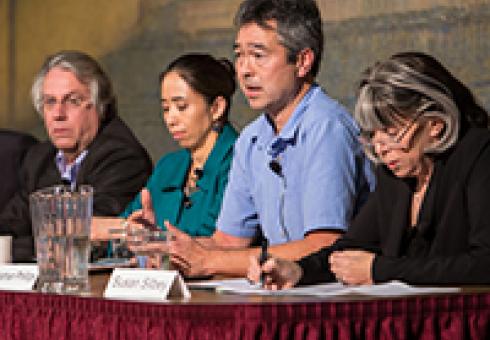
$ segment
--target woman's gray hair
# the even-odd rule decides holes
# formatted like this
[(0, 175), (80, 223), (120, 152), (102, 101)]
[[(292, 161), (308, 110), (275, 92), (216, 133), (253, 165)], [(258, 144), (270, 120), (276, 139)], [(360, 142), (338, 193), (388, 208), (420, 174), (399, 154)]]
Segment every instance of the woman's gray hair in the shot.
[[(402, 119), (411, 121), (417, 117), (439, 118), (444, 122), (445, 126), (437, 142), (427, 148), (424, 152), (435, 154), (444, 152), (453, 146), (459, 138), (462, 123), (466, 125), (487, 126), (487, 115), (483, 112), (484, 117), (460, 117), (466, 113), (461, 110), (467, 108), (467, 102), (475, 103), (474, 99), (468, 89), (455, 78), (433, 57), (418, 52), (407, 52), (395, 55), (383, 62), (378, 62), (372, 67), (365, 71), (359, 87), (359, 94), (354, 113), (354, 117), (363, 132), (369, 132), (395, 125)], [(372, 149), (366, 148), (367, 155), (374, 161), (379, 161)], [(464, 98), (456, 98), (462, 95), (461, 85), (466, 91)], [(456, 87), (458, 92), (454, 93)]]
[(110, 80), (96, 60), (84, 53), (77, 51), (62, 51), (47, 58), (35, 78), (31, 91), (32, 98), (34, 107), (39, 114), (43, 115), (43, 85), (45, 77), (49, 71), (55, 68), (60, 68), (72, 72), (80, 82), (88, 86), (90, 90), (91, 100), (95, 106), (102, 122), (108, 115), (115, 114), (115, 98)]

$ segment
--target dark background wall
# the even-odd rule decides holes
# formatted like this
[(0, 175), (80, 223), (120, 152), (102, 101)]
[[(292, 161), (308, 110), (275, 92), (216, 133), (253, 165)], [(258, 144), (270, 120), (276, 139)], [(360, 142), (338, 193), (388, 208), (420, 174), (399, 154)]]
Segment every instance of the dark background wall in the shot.
[[(43, 137), (42, 124), (31, 108), (28, 92), (32, 77), (46, 55), (62, 48), (82, 49), (97, 57), (113, 79), (118, 98), (121, 115), (133, 129), (155, 159), (175, 147), (164, 127), (159, 116), (159, 93), (158, 74), (169, 61), (184, 52), (209, 52), (216, 56), (231, 58), (235, 31), (232, 26), (233, 15), (240, 0), (121, 0), (91, 1), (33, 0), (14, 1), (0, 0), (0, 28), (10, 29), (0, 35), (0, 93), (0, 126), (21, 129)], [(436, 56), (470, 87), (486, 108), (490, 109), (490, 0), (318, 0), (324, 22), (325, 52), (318, 82), (334, 97), (351, 109), (355, 100), (355, 88), (360, 72), (376, 60), (404, 50), (418, 50), (428, 52)], [(258, 114), (249, 110), (241, 94), (237, 93), (231, 118), (236, 127), (241, 128)], [(65, 26), (72, 28), (64, 31), (55, 28)], [(37, 48), (32, 47), (33, 40), (47, 43), (36, 43)], [(33, 25), (31, 18), (36, 18)]]

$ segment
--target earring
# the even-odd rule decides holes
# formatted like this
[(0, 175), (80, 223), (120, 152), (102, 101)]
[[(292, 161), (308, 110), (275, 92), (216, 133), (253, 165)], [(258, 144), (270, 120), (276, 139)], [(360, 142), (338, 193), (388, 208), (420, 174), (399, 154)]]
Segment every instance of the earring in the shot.
[(222, 131), (223, 126), (221, 122), (220, 121), (216, 121), (212, 123), (211, 129), (216, 132), (219, 133)]

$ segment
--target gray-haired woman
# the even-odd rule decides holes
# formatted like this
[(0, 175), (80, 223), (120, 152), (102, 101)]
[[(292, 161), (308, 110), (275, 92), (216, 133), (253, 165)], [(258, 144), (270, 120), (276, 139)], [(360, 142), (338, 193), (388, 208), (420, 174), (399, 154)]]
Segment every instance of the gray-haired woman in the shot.
[(475, 100), (470, 91), (435, 59), (423, 53), (408, 52), (394, 55), (385, 61), (377, 63), (366, 71), (360, 84), (359, 96), (354, 115), (362, 130), (361, 140), (367, 153), (377, 164), (377, 187), (346, 234), (334, 244), (295, 263), (273, 258), (261, 266), (253, 258), (249, 271), (249, 278), (257, 281), (262, 271), (267, 274), (266, 286), (273, 289), (317, 282), (339, 280), (348, 284), (368, 284), (393, 280), (399, 280), (413, 284), (490, 284), (490, 202), (488, 198), (490, 191), (490, 134), (487, 128), (489, 115)]

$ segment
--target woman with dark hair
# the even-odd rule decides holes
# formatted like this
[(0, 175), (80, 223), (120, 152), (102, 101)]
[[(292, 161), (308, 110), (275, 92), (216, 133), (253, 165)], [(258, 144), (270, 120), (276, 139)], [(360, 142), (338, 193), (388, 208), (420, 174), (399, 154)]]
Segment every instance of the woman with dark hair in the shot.
[[(234, 70), (232, 64), (226, 60), (218, 60), (207, 54), (186, 54), (171, 62), (160, 76), (162, 113), (163, 119), (170, 133), (183, 149), (165, 155), (157, 164), (145, 188), (127, 207), (122, 216), (135, 220), (142, 219), (149, 220), (153, 224), (163, 227), (166, 220), (192, 236), (209, 236), (214, 232), (216, 219), (220, 210), (223, 193), (226, 185), (232, 158), (233, 146), (238, 134), (229, 123), (228, 118), (232, 96), (235, 90)], [(152, 210), (150, 216), (144, 216), (148, 209)]]
[(349, 229), (335, 244), (296, 262), (272, 259), (261, 266), (253, 258), (249, 271), (249, 278), (257, 281), (262, 271), (267, 274), (266, 286), (273, 289), (317, 282), (338, 280), (347, 284), (369, 284), (397, 279), (412, 284), (490, 284), (490, 204), (488, 198), (490, 190), (490, 134), (488, 130), (488, 114), (475, 100), (470, 91), (435, 59), (423, 53), (408, 52), (394, 55), (385, 61), (377, 63), (365, 72), (359, 88), (359, 96), (354, 115), (362, 130), (361, 140), (367, 153), (377, 164), (377, 187)]

